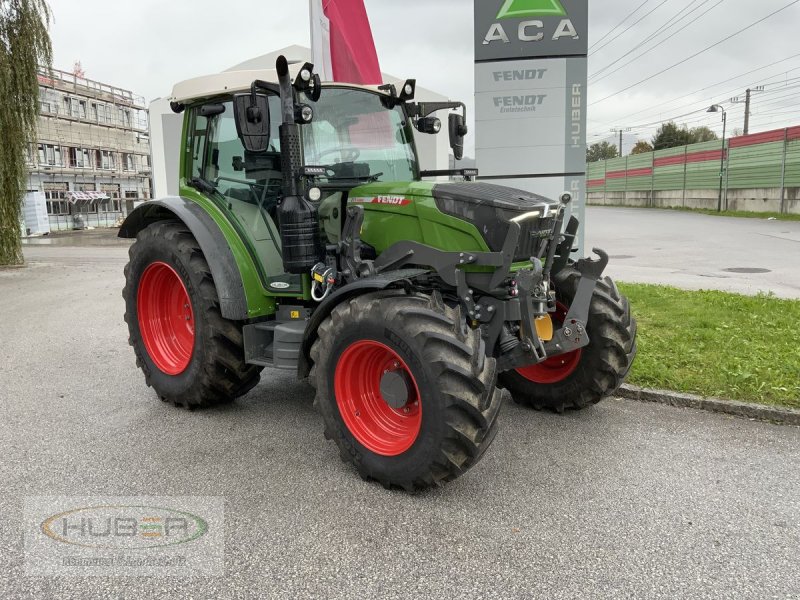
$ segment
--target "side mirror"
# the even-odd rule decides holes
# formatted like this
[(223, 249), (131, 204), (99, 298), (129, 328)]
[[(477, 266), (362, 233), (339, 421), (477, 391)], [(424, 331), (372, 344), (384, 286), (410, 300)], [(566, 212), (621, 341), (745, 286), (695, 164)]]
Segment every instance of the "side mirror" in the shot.
[(250, 152), (264, 152), (268, 150), (270, 137), (270, 118), (269, 105), (267, 96), (261, 95), (242, 94), (234, 97), (235, 120), (238, 135), (245, 149)]
[(462, 114), (454, 113), (450, 113), (448, 122), (450, 145), (456, 160), (461, 160), (463, 157), (464, 138), (469, 130), (465, 123), (465, 119)]

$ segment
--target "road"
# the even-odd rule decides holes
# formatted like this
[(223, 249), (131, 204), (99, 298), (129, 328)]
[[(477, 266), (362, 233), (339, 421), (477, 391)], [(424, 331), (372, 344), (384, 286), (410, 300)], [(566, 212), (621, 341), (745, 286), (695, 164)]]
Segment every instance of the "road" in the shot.
[[(464, 477), (441, 489), (412, 496), (361, 481), (323, 437), (321, 418), (313, 411), (311, 390), (289, 374), (265, 370), (262, 383), (232, 406), (193, 413), (161, 403), (144, 383), (128, 344), (120, 293), (126, 243), (93, 241), (94, 246), (27, 245), (28, 268), (0, 270), (0, 457), (0, 598), (238, 598), (261, 597), (393, 598), (800, 598), (800, 497), (797, 472), (800, 461), (800, 430), (700, 412), (614, 399), (582, 413), (560, 416), (538, 413), (505, 403), (497, 438), (482, 462)], [(225, 498), (225, 577), (163, 578), (24, 577), (21, 514), (24, 497), (37, 495), (221, 496)]]
[[(586, 248), (601, 247), (612, 256), (607, 273), (622, 281), (673, 285), (685, 289), (714, 289), (752, 295), (764, 291), (786, 298), (800, 298), (800, 221), (771, 221), (760, 219), (721, 217), (666, 210), (601, 207), (588, 207), (587, 212), (587, 229)], [(755, 273), (737, 273), (729, 270), (760, 270)]]

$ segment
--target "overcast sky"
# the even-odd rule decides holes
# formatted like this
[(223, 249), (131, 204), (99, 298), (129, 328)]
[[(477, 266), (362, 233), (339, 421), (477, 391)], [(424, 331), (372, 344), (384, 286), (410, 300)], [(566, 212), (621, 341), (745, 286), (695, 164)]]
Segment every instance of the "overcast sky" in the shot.
[[(800, 83), (800, 56), (695, 94), (700, 89), (799, 53), (800, 3), (678, 67), (628, 91), (604, 101), (600, 100), (688, 57), (791, 2), (786, 0), (650, 0), (611, 36), (595, 44), (645, 0), (590, 0), (590, 46), (596, 44), (589, 58), (589, 75), (622, 57), (606, 74), (667, 36), (676, 34), (645, 56), (605, 78), (590, 79), (589, 143), (602, 139), (613, 126), (631, 127), (638, 138), (651, 138), (656, 121), (694, 112), (715, 102), (726, 102), (730, 128), (742, 128), (743, 107), (727, 104), (728, 100), (750, 85), (767, 84), (766, 90), (754, 98), (752, 131), (800, 124), (800, 111), (795, 111), (800, 94), (793, 96), (792, 86)], [(71, 70), (74, 61), (80, 59), (88, 77), (128, 89), (150, 99), (168, 95), (174, 82), (195, 76), (216, 72), (253, 57), (292, 44), (309, 45), (308, 6), (307, 0), (238, 0), (231, 2), (204, 0), (135, 0), (131, 3), (102, 0), (51, 0), (55, 21), (52, 27), (56, 69)], [(400, 77), (416, 77), (420, 85), (473, 105), (473, 0), (366, 0), (382, 70)], [(677, 120), (691, 125), (706, 124), (719, 129), (720, 117), (699, 111)], [(634, 52), (635, 47), (672, 19), (677, 25)], [(652, 13), (628, 31), (622, 31), (654, 8)]]

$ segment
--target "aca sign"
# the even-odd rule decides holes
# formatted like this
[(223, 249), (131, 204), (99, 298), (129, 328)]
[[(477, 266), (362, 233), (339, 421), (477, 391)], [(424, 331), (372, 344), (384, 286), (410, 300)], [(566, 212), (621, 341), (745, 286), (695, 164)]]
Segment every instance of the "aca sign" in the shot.
[(475, 45), (476, 61), (517, 58), (533, 58), (541, 56), (579, 56), (587, 54), (588, 4), (586, 0), (480, 0), (475, 2)]

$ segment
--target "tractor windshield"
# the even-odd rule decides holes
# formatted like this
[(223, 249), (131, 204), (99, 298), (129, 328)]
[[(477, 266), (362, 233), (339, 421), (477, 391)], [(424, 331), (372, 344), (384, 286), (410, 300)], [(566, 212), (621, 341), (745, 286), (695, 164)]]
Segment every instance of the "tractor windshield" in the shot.
[(418, 167), (411, 124), (400, 106), (389, 108), (384, 96), (361, 89), (331, 87), (325, 88), (319, 101), (309, 103), (314, 109), (314, 121), (302, 129), (305, 165), (332, 166), (336, 175), (331, 179), (344, 179), (357, 178), (378, 181), (410, 181), (418, 178)]

